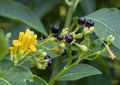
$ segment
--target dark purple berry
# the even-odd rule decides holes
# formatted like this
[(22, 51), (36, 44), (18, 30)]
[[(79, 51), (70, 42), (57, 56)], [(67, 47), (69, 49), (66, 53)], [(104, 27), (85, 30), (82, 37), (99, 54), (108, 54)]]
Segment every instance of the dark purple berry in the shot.
[(87, 20), (85, 24), (85, 27), (89, 27), (88, 28), (92, 26), (94, 26), (94, 22), (91, 20)]
[(63, 40), (63, 36), (62, 35), (58, 35), (57, 38), (59, 40)]
[(69, 43), (73, 41), (73, 36), (69, 34), (68, 33), (65, 37), (65, 41)]
[(50, 59), (50, 57), (51, 56), (47, 55), (43, 58), (46, 59)]
[(52, 60), (50, 60), (47, 62), (49, 67), (50, 66), (52, 65)]
[(78, 24), (80, 25), (84, 25), (86, 21), (87, 20), (83, 17), (80, 17), (78, 20)]
[(57, 33), (59, 32), (60, 28), (58, 25), (54, 25), (51, 29), (51, 32), (56, 34)]

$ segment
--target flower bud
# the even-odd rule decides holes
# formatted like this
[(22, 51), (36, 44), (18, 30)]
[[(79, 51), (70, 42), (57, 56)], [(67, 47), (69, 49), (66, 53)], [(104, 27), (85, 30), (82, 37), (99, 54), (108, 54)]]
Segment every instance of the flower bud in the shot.
[(7, 40), (8, 39), (11, 37), (11, 33), (7, 33), (6, 36)]
[(55, 39), (56, 38), (53, 37), (49, 38), (49, 41), (54, 41)]
[(87, 46), (83, 45), (79, 45), (79, 47), (82, 51), (87, 52), (88, 50)]
[(43, 62), (38, 62), (36, 65), (38, 69), (45, 70), (47, 66), (47, 62), (41, 63)]
[(76, 34), (75, 37), (75, 38), (79, 39), (83, 37), (83, 33), (78, 33), (80, 34)]
[(93, 26), (89, 28), (90, 32), (90, 33), (94, 32), (94, 27)]
[(110, 35), (109, 35), (107, 39), (107, 41), (109, 44), (113, 42), (114, 40), (114, 36)]
[(88, 27), (84, 27), (83, 31), (84, 33), (84, 35), (92, 33), (94, 31), (94, 27), (93, 26), (89, 28)]
[(88, 51), (88, 47), (84, 45), (81, 45), (76, 43), (75, 43), (77, 47), (78, 45), (78, 47), (81, 51), (86, 52)]
[(46, 52), (40, 49), (36, 52), (35, 56), (39, 56), (41, 58), (45, 57), (47, 54)]
[(62, 48), (66, 47), (65, 46), (65, 42), (64, 44), (63, 42), (58, 45)]
[(44, 52), (41, 53), (41, 56), (44, 57), (48, 54), (44, 51)]
[(43, 52), (40, 48), (36, 53), (36, 55), (41, 55), (42, 51)]
[(66, 28), (62, 30), (61, 35), (65, 36), (65, 35), (69, 33), (68, 30), (68, 28)]

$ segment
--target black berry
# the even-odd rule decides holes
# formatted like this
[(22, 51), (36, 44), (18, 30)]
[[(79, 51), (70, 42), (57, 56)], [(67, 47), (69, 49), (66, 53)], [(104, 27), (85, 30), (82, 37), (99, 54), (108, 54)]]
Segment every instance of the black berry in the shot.
[(80, 25), (84, 25), (86, 21), (87, 20), (83, 17), (80, 17), (78, 20), (78, 24)]
[(50, 59), (50, 57), (51, 56), (47, 55), (43, 58), (46, 59)]
[(85, 24), (85, 26), (89, 28), (89, 27), (94, 26), (94, 22), (91, 20), (87, 20)]
[(57, 33), (59, 32), (60, 28), (58, 25), (54, 25), (51, 29), (51, 32), (56, 34)]
[(65, 37), (65, 41), (69, 43), (73, 41), (73, 36), (69, 34), (68, 33)]
[(51, 66), (52, 64), (52, 60), (49, 60), (48, 62), (48, 66)]
[(57, 38), (59, 40), (63, 40), (63, 36), (62, 35), (58, 35)]

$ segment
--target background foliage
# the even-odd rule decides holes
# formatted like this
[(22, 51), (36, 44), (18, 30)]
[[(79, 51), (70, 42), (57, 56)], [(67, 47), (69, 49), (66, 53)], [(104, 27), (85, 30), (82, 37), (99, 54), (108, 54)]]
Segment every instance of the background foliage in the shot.
[[(95, 33), (90, 37), (94, 40), (98, 38), (98, 37), (103, 39), (106, 40), (106, 37), (111, 33), (114, 37), (115, 35), (115, 40), (112, 45), (111, 48), (117, 57), (116, 56), (116, 60), (113, 61), (108, 58), (108, 54), (105, 54), (101, 56), (103, 57), (97, 59), (92, 62), (87, 60), (82, 62), (82, 63), (87, 64), (89, 64), (99, 69), (102, 73), (101, 75), (89, 76), (91, 77), (84, 78), (79, 80), (66, 82), (66, 81), (61, 82), (57, 82), (56, 85), (102, 85), (120, 85), (120, 54), (119, 56), (120, 50), (120, 43), (119, 45), (120, 39), (120, 30), (119, 32), (120, 24), (120, 0), (80, 0), (80, 3), (79, 3), (73, 16), (84, 16), (89, 19), (91, 19), (96, 22), (95, 23)], [(49, 34), (51, 26), (55, 24), (58, 24), (62, 27), (60, 28), (64, 27), (66, 12), (67, 14), (67, 6), (64, 0), (0, 0), (0, 28), (4, 29), (5, 33), (11, 32), (12, 34), (9, 44), (11, 44), (11, 40), (17, 38), (19, 32), (25, 30), (25, 28), (29, 27), (33, 30), (39, 35), (38, 38), (40, 38), (42, 34), (43, 35), (47, 36)], [(34, 76), (34, 80), (29, 79), (32, 76), (30, 72), (27, 72), (28, 70), (23, 67), (19, 67), (23, 69), (18, 71), (18, 76), (20, 76), (19, 73), (20, 71), (24, 70), (24, 72), (30, 74), (28, 75), (23, 73), (22, 75), (26, 77), (26, 80), (23, 81), (21, 77), (19, 77), (20, 84), (22, 81), (22, 85), (24, 85), (27, 81), (28, 85), (39, 85), (36, 83), (42, 82), (42, 84), (40, 85), (47, 85), (47, 83), (45, 82), (49, 80), (50, 75), (51, 73), (52, 67), (50, 67), (43, 71), (44, 70), (38, 70), (38, 69), (34, 67), (30, 68), (32, 72), (33, 73), (41, 77), (42, 79), (37, 78), (39, 77)], [(3, 36), (0, 36), (0, 44), (4, 42), (5, 46), (5, 47), (0, 46), (0, 48), (6, 49), (8, 45), (6, 44), (6, 40), (2, 38), (4, 35), (3, 33)], [(9, 77), (9, 73), (3, 77), (3, 74), (0, 74), (0, 78), (8, 78), (7, 80), (11, 81)], [(28, 67), (32, 67), (27, 65), (29, 64), (28, 63), (20, 63), (23, 65)], [(0, 55), (5, 55), (6, 53), (5, 51), (3, 52), (2, 53), (0, 49)], [(8, 67), (4, 67), (4, 72), (9, 71), (5, 69)], [(8, 85), (12, 85), (10, 84), (6, 84), (3, 81), (1, 85), (3, 84)], [(51, 53), (51, 56), (55, 57), (57, 55), (55, 55)], [(67, 80), (67, 77), (62, 76), (59, 80), (63, 77)], [(12, 70), (11, 71), (10, 75), (12, 72), (14, 75), (14, 70)], [(11, 61), (7, 62), (11, 64), (7, 65), (12, 65)], [(88, 72), (92, 72), (92, 66), (90, 71)], [(2, 72), (2, 67), (1, 67), (0, 72)], [(18, 84), (14, 84), (13, 82), (13, 85), (20, 85)], [(17, 68), (19, 68), (14, 66), (14, 68), (13, 69)], [(69, 74), (69, 72), (65, 74), (65, 75)], [(3, 32), (1, 31), (0, 31), (1, 34)], [(0, 63), (1, 66), (3, 63)], [(45, 79), (46, 81), (43, 80), (44, 79)]]

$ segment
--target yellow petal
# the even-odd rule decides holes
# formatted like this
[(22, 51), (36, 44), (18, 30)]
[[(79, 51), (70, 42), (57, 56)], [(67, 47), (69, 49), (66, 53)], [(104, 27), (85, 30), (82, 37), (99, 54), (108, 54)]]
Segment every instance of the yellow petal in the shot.
[(30, 36), (31, 32), (30, 29), (26, 29), (25, 34), (29, 34)]
[(29, 48), (29, 44), (31, 41), (31, 36), (29, 35), (26, 40), (26, 42), (25, 40), (26, 44), (24, 44), (24, 48), (26, 49)]
[(21, 45), (21, 42), (18, 40), (13, 40), (13, 44), (16, 48), (17, 47)]
[(31, 43), (30, 41), (29, 46), (34, 45), (35, 45), (37, 37), (37, 35), (34, 35), (31, 39)]
[(9, 47), (10, 53), (10, 59), (13, 60), (13, 59), (14, 47)]
[(36, 47), (33, 45), (31, 45), (30, 48), (32, 52), (35, 52), (36, 51)]
[(23, 56), (24, 56), (24, 57), (28, 55), (29, 53), (34, 52), (36, 51), (36, 47), (33, 45), (31, 46), (30, 47), (26, 52), (25, 52)]
[(27, 49), (23, 46), (25, 46), (29, 36), (29, 33), (26, 33), (23, 37), (22, 41), (21, 44), (22, 42), (21, 48), (23, 49)]
[(23, 42), (22, 41), (24, 35), (24, 32), (20, 32), (19, 35), (19, 41)]

